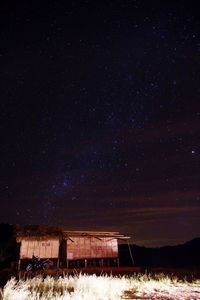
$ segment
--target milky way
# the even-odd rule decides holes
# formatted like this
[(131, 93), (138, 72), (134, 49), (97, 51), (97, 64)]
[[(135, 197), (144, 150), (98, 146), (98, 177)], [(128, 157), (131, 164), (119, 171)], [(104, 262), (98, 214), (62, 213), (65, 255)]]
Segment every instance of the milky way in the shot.
[(131, 235), (134, 242), (146, 245), (159, 245), (180, 243), (199, 235), (200, 191), (199, 187), (200, 177), (200, 59), (200, 15), (197, 1), (132, 1), (102, 1), (98, 4), (93, 1), (56, 1), (50, 3), (28, 2), (22, 1), (15, 6), (10, 3), (1, 4), (0, 21), (0, 68), (1, 160), (1, 200), (0, 221), (12, 223), (33, 224), (64, 225), (71, 229), (112, 230)]

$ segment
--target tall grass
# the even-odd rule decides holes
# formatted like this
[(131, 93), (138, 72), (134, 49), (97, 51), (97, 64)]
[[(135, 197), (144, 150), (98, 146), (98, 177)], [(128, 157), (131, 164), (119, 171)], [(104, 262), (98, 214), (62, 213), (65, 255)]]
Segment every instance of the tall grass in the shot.
[(76, 276), (67, 276), (56, 278), (48, 276), (45, 278), (39, 277), (35, 277), (31, 279), (21, 280), (16, 281), (15, 277), (8, 281), (1, 293), (0, 299), (3, 300), (107, 300), (130, 299), (173, 299), (178, 300), (187, 299), (200, 299), (200, 281), (196, 280), (192, 284), (185, 281), (179, 281), (175, 278), (172, 279), (163, 275), (159, 275), (153, 277), (145, 275), (139, 275), (131, 277), (125, 277), (101, 276), (80, 274)]

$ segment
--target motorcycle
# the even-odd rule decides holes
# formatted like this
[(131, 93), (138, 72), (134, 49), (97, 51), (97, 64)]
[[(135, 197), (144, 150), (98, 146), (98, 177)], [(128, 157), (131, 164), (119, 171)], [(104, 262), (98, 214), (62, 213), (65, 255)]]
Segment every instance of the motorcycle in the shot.
[(30, 263), (27, 265), (26, 270), (27, 271), (31, 271), (44, 270), (48, 269), (52, 264), (53, 266), (53, 262), (51, 260), (47, 259), (44, 259), (46, 260), (40, 258), (33, 255)]

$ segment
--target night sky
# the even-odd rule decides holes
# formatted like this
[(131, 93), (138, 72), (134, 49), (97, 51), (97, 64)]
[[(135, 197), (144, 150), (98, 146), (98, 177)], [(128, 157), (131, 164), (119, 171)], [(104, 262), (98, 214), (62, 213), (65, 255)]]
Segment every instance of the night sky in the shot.
[(200, 6), (199, 1), (147, 1), (132, 0), (86, 1), (29, 1), (4, 1), (0, 6), (0, 129), (1, 133), (0, 162), (1, 169), (0, 208), (0, 222), (19, 224), (63, 225), (70, 229), (119, 231), (132, 237), (133, 242), (140, 245), (155, 246), (181, 243), (200, 235)]

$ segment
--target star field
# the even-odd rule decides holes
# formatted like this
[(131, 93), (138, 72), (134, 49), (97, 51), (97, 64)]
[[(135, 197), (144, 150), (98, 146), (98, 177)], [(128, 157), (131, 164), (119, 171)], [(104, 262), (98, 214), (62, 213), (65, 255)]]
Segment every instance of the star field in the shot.
[(200, 171), (200, 17), (198, 1), (152, 1), (138, 0), (100, 1), (75, 1), (32, 2), (21, 1), (15, 5), (9, 2), (1, 4), (0, 21), (0, 53), (1, 177), (1, 196), (0, 222), (32, 224), (64, 225), (71, 229), (112, 230), (131, 235), (135, 243), (146, 245), (156, 245), (175, 244), (199, 236), (200, 221)]

